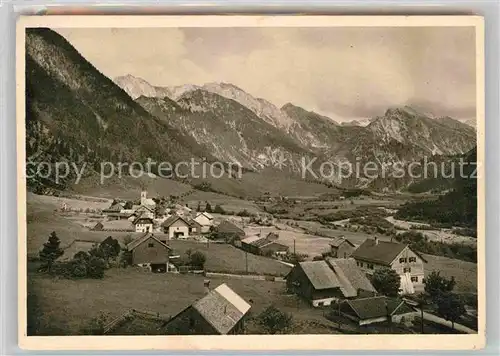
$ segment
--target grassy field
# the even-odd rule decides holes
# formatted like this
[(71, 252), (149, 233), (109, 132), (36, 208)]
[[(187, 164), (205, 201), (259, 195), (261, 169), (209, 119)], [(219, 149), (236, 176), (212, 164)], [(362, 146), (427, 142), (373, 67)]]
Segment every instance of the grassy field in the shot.
[(478, 276), (477, 271), (477, 264), (469, 262), (438, 256), (425, 255), (424, 256), (428, 262), (425, 266), (425, 273), (426, 275), (434, 271), (440, 271), (441, 275), (449, 278), (454, 276), (456, 281), (455, 291), (463, 293), (477, 293), (477, 280)]
[(115, 176), (105, 180), (100, 184), (100, 178), (96, 175), (92, 175), (94, 176), (83, 178), (79, 184), (72, 187), (72, 191), (82, 194), (111, 198), (118, 198), (130, 200), (139, 200), (141, 190), (145, 187), (148, 191), (149, 197), (160, 196), (179, 195), (184, 194), (192, 190), (192, 186), (175, 180), (158, 177), (153, 178), (148, 176), (137, 178), (126, 176), (119, 177)]
[[(103, 280), (81, 280), (77, 281), (51, 278), (45, 275), (30, 273), (28, 280), (28, 291), (29, 329), (31, 334), (44, 335), (59, 335), (78, 334), (91, 320), (103, 313), (111, 319), (131, 309), (159, 313), (163, 316), (173, 316), (204, 295), (203, 276), (189, 275), (153, 274), (131, 268), (126, 269), (110, 269)], [(252, 305), (251, 311), (254, 316), (273, 303), (282, 310), (293, 314), (296, 320), (313, 320), (325, 322), (321, 311), (313, 308), (295, 296), (285, 294), (285, 284), (281, 282), (260, 281), (211, 277), (211, 289), (225, 283)]]
[(284, 276), (289, 272), (290, 268), (276, 260), (251, 254), (247, 254), (243, 251), (231, 245), (223, 244), (209, 244), (196, 242), (175, 240), (171, 240), (170, 245), (176, 254), (185, 254), (188, 249), (195, 251), (200, 251), (204, 253), (206, 257), (205, 269), (210, 272), (234, 273), (239, 274), (246, 272), (246, 258), (248, 262), (248, 274), (267, 274), (279, 276)]
[(204, 210), (207, 200), (211, 205), (213, 209), (217, 205), (221, 205), (222, 208), (227, 211), (237, 213), (243, 210), (246, 210), (252, 213), (256, 213), (261, 212), (260, 208), (254, 203), (250, 201), (240, 199), (217, 193), (194, 190), (192, 193), (183, 198), (182, 201), (183, 203), (187, 203), (190, 208), (196, 209), (199, 202), (201, 206)]
[(27, 227), (27, 250), (28, 256), (36, 256), (45, 241), (46, 242), (51, 232), (54, 230), (61, 241), (61, 247), (63, 248), (71, 243), (75, 239), (100, 242), (108, 236), (111, 236), (121, 241), (127, 236), (136, 237), (141, 234), (126, 232), (108, 232), (90, 231), (79, 224), (63, 217), (58, 213), (47, 209), (47, 206), (43, 206), (43, 209), (39, 209), (38, 205), (28, 202)]

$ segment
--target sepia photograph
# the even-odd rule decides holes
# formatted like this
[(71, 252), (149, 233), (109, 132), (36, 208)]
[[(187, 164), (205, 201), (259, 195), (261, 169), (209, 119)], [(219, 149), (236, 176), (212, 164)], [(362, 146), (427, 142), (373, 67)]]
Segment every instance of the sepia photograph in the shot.
[[(145, 348), (205, 348), (190, 337), (230, 335), (223, 343), (211, 338), (211, 348), (255, 348), (261, 335), (267, 341), (259, 348), (404, 348), (406, 337), (414, 348), (480, 348), (484, 343), (485, 328), (484, 193), (484, 59), (482, 18), (475, 16), (420, 17), (236, 16), (34, 16), (20, 19), (17, 29), (19, 231), (20, 336), (25, 339), (61, 341), (86, 336), (98, 346), (112, 337), (155, 336), (153, 345), (143, 340)], [(323, 337), (329, 347), (306, 341), (305, 337)], [(349, 347), (339, 337), (350, 335)]]

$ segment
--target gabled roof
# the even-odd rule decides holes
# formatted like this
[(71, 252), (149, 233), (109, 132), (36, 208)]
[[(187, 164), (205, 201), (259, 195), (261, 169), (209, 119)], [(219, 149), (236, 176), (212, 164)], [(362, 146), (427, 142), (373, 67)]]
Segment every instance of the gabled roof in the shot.
[(241, 240), (241, 242), (247, 244), (251, 244), (255, 241), (262, 239), (260, 236), (256, 235), (247, 237), (246, 238)]
[(217, 231), (223, 233), (234, 233), (240, 236), (244, 236), (245, 234), (244, 230), (240, 228), (233, 223), (227, 220), (223, 220), (217, 227)]
[[(377, 292), (364, 273), (356, 264), (355, 259), (338, 259), (328, 258), (327, 260), (317, 261), (308, 261), (299, 263), (300, 268), (302, 269), (313, 286), (316, 290), (335, 288), (339, 288), (345, 298), (357, 297), (359, 289), (370, 292)], [(289, 273), (286, 278), (290, 277)]]
[(151, 211), (149, 212), (154, 212), (154, 209), (149, 206), (145, 205), (139, 205), (137, 206), (133, 206), (133, 210), (137, 211), (138, 210), (143, 210), (145, 209)]
[(345, 301), (360, 319), (364, 320), (368, 319), (384, 317), (384, 316), (406, 314), (415, 310), (409, 306), (400, 299), (396, 298), (390, 298), (383, 296), (376, 296), (378, 297), (373, 297), (349, 300)]
[(106, 209), (102, 210), (106, 212), (112, 212), (110, 211), (116, 212), (120, 212), (124, 207), (124, 205), (118, 202), (115, 202), (117, 203), (111, 205), (111, 206)]
[(148, 217), (140, 216), (131, 223), (134, 225), (135, 225), (139, 223), (147, 223), (154, 224), (153, 219), (152, 219)]
[(357, 259), (376, 263), (384, 265), (389, 266), (394, 260), (408, 245), (393, 242), (383, 241), (371, 239), (367, 239), (352, 253), (351, 257)]
[(151, 233), (145, 233), (143, 236), (139, 237), (131, 242), (126, 246), (127, 250), (131, 251), (144, 242), (151, 238), (155, 240), (169, 250), (172, 250), (169, 246), (162, 242), (158, 239)]
[(338, 248), (340, 246), (344, 243), (347, 243), (353, 247), (355, 247), (355, 245), (349, 240), (342, 236), (340, 236), (333, 238), (330, 242), (330, 246)]
[(164, 227), (168, 227), (170, 226), (178, 220), (182, 220), (187, 226), (190, 226), (190, 223), (183, 218), (177, 215), (173, 215), (169, 217), (162, 223), (163, 228)]
[(250, 309), (250, 305), (231, 289), (226, 284), (222, 284), (213, 290), (204, 297), (192, 304), (192, 306), (200, 315), (222, 335), (228, 334)]
[(366, 275), (357, 265), (355, 259), (351, 258), (347, 259), (341, 259), (327, 258), (327, 262), (333, 269), (341, 283), (341, 288), (345, 297), (353, 297), (357, 296), (359, 290), (362, 290), (370, 292), (377, 292)]
[(200, 223), (193, 219), (190, 219), (187, 221), (190, 227), (202, 227), (202, 225)]
[(276, 248), (276, 250), (283, 251), (287, 251), (291, 248), (290, 247), (284, 244), (280, 243), (276, 241), (269, 241), (265, 244), (258, 247), (261, 248), (262, 248), (266, 247), (270, 245), (274, 245)]
[(215, 218), (209, 213), (207, 212), (199, 212), (196, 214), (196, 218), (202, 215), (203, 215), (209, 219), (211, 220)]
[(265, 238), (268, 240), (275, 240), (279, 239), (279, 235), (277, 233), (273, 232), (269, 232), (266, 236)]
[(329, 266), (325, 261), (307, 261), (298, 263), (316, 290), (335, 288), (340, 287), (340, 283), (338, 279)]
[(120, 212), (112, 211), (106, 214), (109, 217), (130, 217), (130, 214)]
[[(277, 240), (279, 237), (279, 235), (275, 233), (271, 232), (264, 237), (259, 236), (261, 235), (251, 236), (241, 240), (242, 243), (249, 244), (258, 248), (264, 247), (264, 246), (268, 245), (273, 242), (278, 243)], [(281, 245), (285, 246), (286, 245), (280, 244)]]

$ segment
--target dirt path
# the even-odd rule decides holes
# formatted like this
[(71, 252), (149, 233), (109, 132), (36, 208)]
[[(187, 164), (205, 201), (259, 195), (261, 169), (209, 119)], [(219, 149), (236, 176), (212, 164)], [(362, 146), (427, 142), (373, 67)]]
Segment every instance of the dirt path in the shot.
[[(225, 277), (241, 279), (262, 280), (266, 280), (266, 276), (262, 275), (250, 275), (236, 274), (224, 273), (210, 272), (206, 272), (206, 276), (209, 277)], [(282, 277), (271, 277), (275, 279), (272, 281), (279, 282), (283, 282), (286, 280)]]
[[(452, 327), (452, 323), (451, 322), (444, 319), (435, 315), (425, 312), (423, 314), (425, 320), (427, 320), (446, 326), (451, 328)], [(454, 329), (468, 334), (476, 334), (479, 332), (477, 331), (469, 328), (463, 325), (456, 323), (454, 323)]]

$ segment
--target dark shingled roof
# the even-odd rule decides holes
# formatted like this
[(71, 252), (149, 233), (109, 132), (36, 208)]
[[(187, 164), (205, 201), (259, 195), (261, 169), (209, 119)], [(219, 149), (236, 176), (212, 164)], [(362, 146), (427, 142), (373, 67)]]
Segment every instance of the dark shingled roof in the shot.
[(103, 210), (103, 212), (119, 212), (125, 207), (120, 203), (116, 203), (114, 204), (113, 204), (109, 207), (108, 208)]
[(245, 235), (245, 231), (240, 228), (233, 223), (227, 220), (223, 220), (216, 228), (218, 232), (225, 233), (232, 233), (237, 235), (241, 237)]
[(162, 225), (164, 227), (168, 227), (174, 223), (178, 220), (182, 220), (186, 225), (191, 226), (190, 223), (181, 217), (177, 215), (172, 215), (163, 222)]
[(169, 250), (172, 250), (169, 246), (162, 242), (158, 239), (151, 233), (145, 233), (143, 236), (139, 237), (128, 244), (127, 245), (127, 250), (131, 251), (138, 246), (144, 242), (151, 238), (155, 240)]
[(378, 240), (378, 244), (375, 239), (366, 239), (363, 244), (362, 244), (355, 250), (351, 256), (356, 259), (372, 262), (384, 265), (390, 265), (394, 260), (408, 245), (393, 242), (383, 241)]
[(153, 219), (146, 217), (141, 217), (143, 216), (139, 217), (133, 221), (133, 225), (135, 225), (139, 223), (143, 223), (141, 224), (147, 223), (154, 224)]
[(406, 314), (415, 310), (409, 306), (400, 299), (394, 298), (390, 298), (383, 296), (376, 296), (378, 297), (373, 297), (350, 300), (345, 301), (358, 317), (363, 320), (382, 317), (389, 315), (395, 315)]
[(355, 247), (355, 245), (349, 240), (342, 236), (338, 236), (340, 237), (336, 237), (331, 240), (330, 245), (337, 248), (345, 242), (349, 244), (353, 247)]

